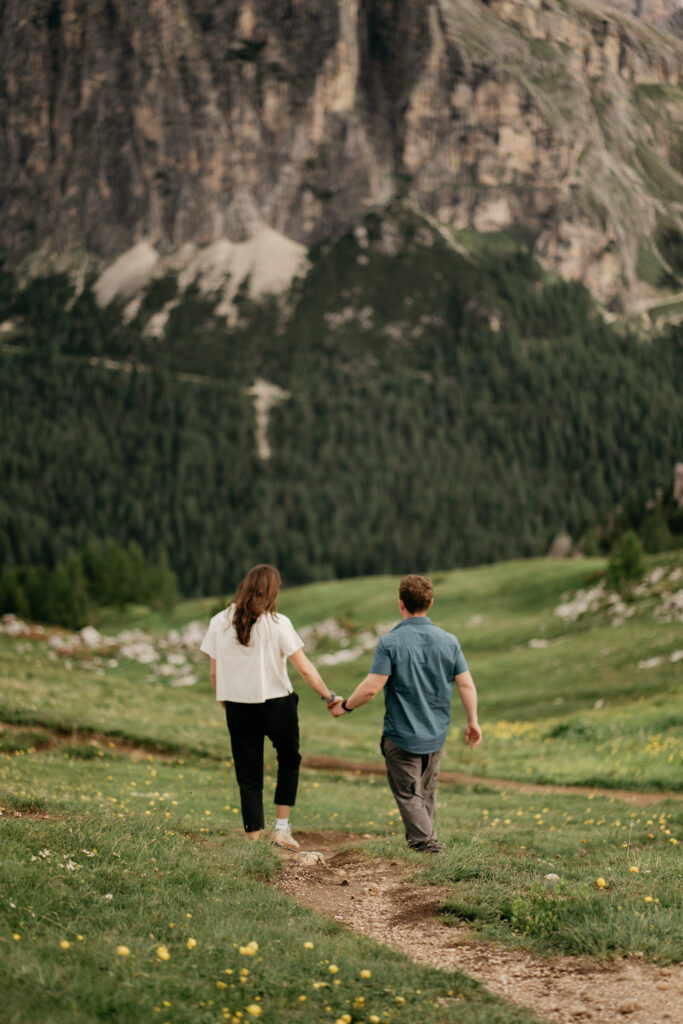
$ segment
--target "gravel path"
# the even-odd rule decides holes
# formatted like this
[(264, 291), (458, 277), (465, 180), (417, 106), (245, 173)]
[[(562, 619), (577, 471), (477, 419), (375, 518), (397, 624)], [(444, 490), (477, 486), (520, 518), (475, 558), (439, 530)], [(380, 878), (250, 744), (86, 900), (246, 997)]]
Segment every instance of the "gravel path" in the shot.
[(307, 865), (295, 854), (284, 855), (284, 870), (274, 884), (302, 904), (402, 952), (416, 962), (449, 971), (460, 970), (484, 983), (489, 990), (536, 1013), (541, 1019), (558, 1024), (675, 1024), (683, 1023), (683, 964), (665, 968), (634, 958), (606, 962), (588, 958), (542, 958), (495, 943), (474, 939), (469, 929), (448, 926), (438, 920), (438, 908), (450, 893), (446, 888), (410, 885), (405, 879), (412, 869), (402, 862), (365, 857), (361, 849), (339, 850), (343, 846), (363, 838), (341, 833), (299, 833), (302, 849), (321, 851), (327, 863)]

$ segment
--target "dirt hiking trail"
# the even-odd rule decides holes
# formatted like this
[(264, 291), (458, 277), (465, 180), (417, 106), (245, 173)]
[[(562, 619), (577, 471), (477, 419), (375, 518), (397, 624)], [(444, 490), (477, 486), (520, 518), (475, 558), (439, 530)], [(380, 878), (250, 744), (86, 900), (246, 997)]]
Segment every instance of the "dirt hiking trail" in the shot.
[[(439, 771), (439, 784), (478, 785), (493, 789), (511, 790), (529, 793), (535, 793), (606, 796), (637, 806), (643, 806), (667, 800), (683, 800), (683, 793), (674, 791), (635, 791), (580, 785), (547, 784), (483, 777), (449, 771)], [(310, 755), (302, 758), (303, 767), (318, 770), (349, 772), (354, 774), (387, 776), (384, 763), (359, 761)]]
[[(162, 760), (171, 760), (180, 756), (207, 756), (200, 753), (180, 749), (170, 750), (162, 745), (146, 744), (114, 734), (27, 721), (23, 723), (0, 721), (0, 733), (29, 732), (34, 734), (32, 745), (40, 750), (55, 749), (83, 744), (128, 755), (134, 760), (153, 757)], [(449, 771), (440, 771), (439, 778), (440, 784), (473, 785), (484, 786), (491, 789), (535, 793), (606, 796), (636, 806), (645, 806), (667, 800), (683, 801), (683, 793), (672, 791), (632, 791), (589, 786), (545, 784), (485, 777)], [(302, 757), (302, 767), (316, 771), (333, 771), (358, 775), (374, 775), (386, 777), (385, 763), (361, 761), (314, 755)]]
[(326, 915), (352, 930), (405, 953), (415, 962), (448, 971), (460, 970), (483, 983), (489, 990), (511, 1002), (520, 1004), (551, 1024), (680, 1024), (683, 1019), (683, 966), (662, 967), (636, 959), (609, 961), (566, 957), (546, 959), (496, 943), (475, 939), (467, 927), (451, 927), (438, 920), (438, 908), (450, 894), (446, 887), (416, 886), (405, 879), (416, 869), (400, 861), (369, 858), (360, 849), (339, 849), (364, 837), (336, 832), (297, 832), (303, 851), (321, 851), (327, 863), (303, 864), (297, 855), (283, 851), (283, 870), (273, 884), (302, 905)]

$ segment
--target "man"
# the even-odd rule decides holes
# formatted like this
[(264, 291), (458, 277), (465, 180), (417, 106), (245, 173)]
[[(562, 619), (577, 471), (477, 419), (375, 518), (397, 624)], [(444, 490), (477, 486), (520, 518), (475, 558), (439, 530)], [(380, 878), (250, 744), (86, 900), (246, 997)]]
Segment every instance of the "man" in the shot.
[(371, 701), (379, 691), (385, 688), (385, 713), (381, 743), (389, 785), (399, 808), (409, 846), (419, 851), (440, 854), (445, 846), (438, 840), (434, 827), (437, 784), (441, 755), (450, 725), (453, 684), (457, 687), (467, 718), (464, 733), (465, 741), (474, 749), (483, 738), (477, 719), (477, 692), (457, 638), (435, 626), (426, 615), (433, 602), (433, 585), (427, 577), (407, 574), (401, 581), (399, 588), (399, 608), (402, 621), (378, 642), (370, 672), (347, 699), (330, 706), (331, 715), (340, 717)]

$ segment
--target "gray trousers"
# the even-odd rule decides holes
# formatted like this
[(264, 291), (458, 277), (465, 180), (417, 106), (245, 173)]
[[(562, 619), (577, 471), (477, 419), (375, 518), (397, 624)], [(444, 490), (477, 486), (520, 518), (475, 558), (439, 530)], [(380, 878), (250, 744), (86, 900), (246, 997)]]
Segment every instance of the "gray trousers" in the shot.
[(380, 746), (386, 765), (388, 783), (395, 799), (404, 824), (406, 837), (409, 846), (418, 850), (439, 853), (445, 845), (438, 840), (434, 827), (436, 804), (436, 791), (442, 750), (423, 755), (406, 752), (388, 737), (383, 735)]

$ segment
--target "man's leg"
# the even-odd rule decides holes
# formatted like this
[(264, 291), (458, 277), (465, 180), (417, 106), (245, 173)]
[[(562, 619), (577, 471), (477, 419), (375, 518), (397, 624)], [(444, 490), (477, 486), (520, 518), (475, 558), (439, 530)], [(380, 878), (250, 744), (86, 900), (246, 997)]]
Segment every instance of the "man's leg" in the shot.
[[(424, 755), (427, 759), (427, 764), (423, 764), (423, 755), (413, 754), (402, 749), (389, 738), (384, 735), (381, 745), (386, 764), (388, 782), (395, 799), (404, 824), (407, 844), (416, 849), (429, 852), (438, 852), (443, 848), (443, 844), (439, 842), (434, 829), (435, 793), (439, 759), (434, 755)], [(425, 778), (430, 787), (425, 795), (424, 782)]]
[(422, 760), (423, 772), (421, 778), (422, 791), (424, 796), (425, 807), (432, 823), (434, 826), (436, 811), (436, 791), (439, 774), (441, 757), (442, 750), (439, 750), (434, 753), (422, 756)]
[(227, 723), (230, 735), (232, 752), (236, 775), (240, 793), (243, 823), (246, 834), (257, 833), (264, 828), (264, 818), (262, 793), (263, 787), (263, 747), (264, 737), (262, 705), (226, 701), (225, 706)]

